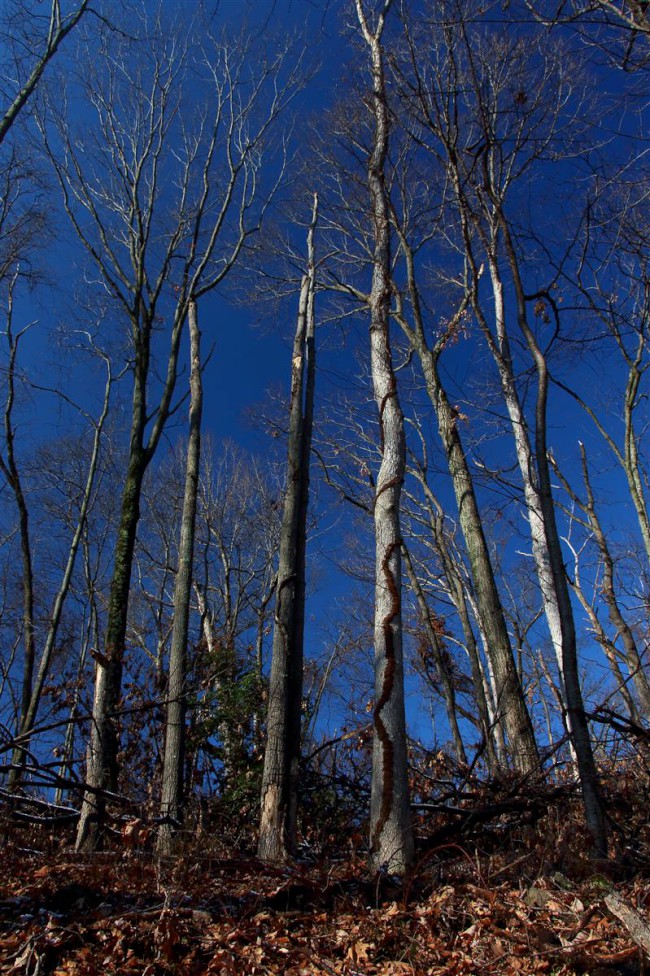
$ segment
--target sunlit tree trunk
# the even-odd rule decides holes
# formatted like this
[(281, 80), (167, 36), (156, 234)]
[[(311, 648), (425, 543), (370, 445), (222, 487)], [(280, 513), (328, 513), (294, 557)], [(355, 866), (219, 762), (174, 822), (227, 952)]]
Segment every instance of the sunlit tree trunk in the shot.
[(201, 423), (203, 398), (200, 332), (198, 324), (196, 302), (190, 301), (188, 307), (188, 321), (190, 345), (190, 395), (189, 432), (178, 556), (178, 565), (174, 587), (173, 608), (173, 622), (170, 648), (160, 818), (157, 846), (158, 854), (170, 854), (174, 846), (174, 830), (182, 821), (185, 745), (186, 729), (185, 725), (187, 684), (187, 647), (193, 574), (194, 542), (200, 469)]
[[(647, 665), (643, 661), (633, 632), (623, 614), (616, 591), (614, 559), (598, 514), (588, 466), (587, 455), (584, 445), (580, 443), (583, 480), (587, 496), (583, 499), (577, 494), (552, 458), (553, 469), (561, 481), (571, 500), (584, 514), (586, 524), (590, 529), (600, 556), (602, 575), (600, 590), (614, 633), (613, 639), (609, 637), (596, 610), (586, 598), (580, 582), (578, 553), (574, 553), (575, 566), (573, 588), (590, 620), (592, 628), (607, 657), (631, 718), (636, 723), (642, 718), (647, 722), (650, 717), (650, 686), (647, 675)], [(621, 655), (625, 658), (629, 679), (637, 694), (639, 708), (631, 695), (619, 665)], [(622, 646), (622, 655), (616, 644), (619, 639)]]
[[(588, 725), (584, 710), (578, 670), (575, 624), (557, 525), (550, 475), (547, 439), (547, 409), (549, 378), (546, 358), (528, 322), (527, 300), (510, 220), (505, 216), (504, 197), (519, 171), (514, 161), (518, 154), (543, 153), (544, 138), (551, 139), (552, 122), (547, 131), (531, 133), (523, 124), (511, 132), (507, 155), (495, 135), (494, 115), (501, 84), (507, 90), (508, 81), (495, 81), (485, 67), (482, 75), (467, 29), (467, 22), (463, 22), (462, 31), (445, 39), (444, 57), (459, 87), (453, 91), (453, 108), (437, 115), (433, 130), (441, 142), (447, 171), (456, 195), (457, 214), (464, 244), (466, 294), (481, 325), (498, 368), (505, 401), (510, 415), (526, 505), (536, 569), (549, 628), (556, 652), (563, 693), (567, 727), (577, 763), (587, 820), (597, 852), (606, 854), (606, 826)], [(517, 327), (533, 363), (537, 382), (534, 412), (534, 439), (530, 443), (527, 424), (519, 399), (510, 355), (499, 253), (502, 246), (514, 294)], [(487, 325), (479, 295), (480, 267), (474, 252), (474, 235), (481, 241), (490, 271), (495, 312), (495, 336)], [(460, 88), (469, 90), (477, 104), (473, 121), (472, 139), (479, 133), (475, 154), (458, 153), (459, 138), (468, 138), (468, 133), (459, 134), (457, 124), (463, 100), (459, 95)], [(535, 99), (549, 99), (551, 119), (562, 109), (553, 102), (558, 76), (549, 68), (545, 90), (535, 93)], [(464, 61), (464, 71), (459, 74), (459, 61)], [(456, 48), (456, 36), (463, 38)]]
[[(409, 324), (402, 309), (398, 309), (396, 317), (420, 362), (429, 397), (434, 408), (452, 482), (474, 588), (478, 618), (486, 639), (486, 652), (490, 658), (498, 690), (495, 706), (495, 721), (502, 724), (507, 734), (508, 746), (515, 768), (524, 773), (532, 772), (539, 767), (538, 751), (531, 719), (526, 704), (507, 628), (470, 469), (460, 434), (458, 413), (450, 402), (440, 376), (439, 359), (445, 344), (444, 336), (432, 349), (428, 344), (422, 314), (413, 253), (405, 234), (399, 229), (400, 241), (407, 265), (407, 285), (414, 325)], [(462, 303), (456, 318), (460, 321), (467, 305)], [(453, 320), (448, 326), (451, 333), (455, 326)]]
[(628, 357), (628, 375), (624, 399), (624, 424), (625, 422), (623, 464), (631, 498), (636, 512), (647, 559), (650, 563), (650, 517), (646, 501), (638, 453), (638, 442), (639, 436), (636, 431), (634, 417), (639, 400), (639, 388), (645, 368), (643, 363), (647, 350), (648, 337), (645, 330), (640, 330), (635, 354)]
[(561, 629), (561, 672), (563, 677), (568, 729), (575, 755), (582, 791), (587, 822), (597, 854), (607, 856), (607, 827), (588, 723), (585, 713), (578, 664), (575, 624), (557, 524), (551, 483), (549, 455), (547, 440), (547, 409), (549, 378), (546, 359), (536, 340), (528, 321), (525, 295), (515, 248), (505, 216), (497, 201), (493, 199), (516, 294), (518, 325), (534, 364), (537, 380), (535, 408), (535, 448), (534, 457), (541, 514), (545, 528), (548, 564), (559, 613)]
[(503, 723), (514, 765), (520, 771), (526, 773), (538, 769), (539, 761), (531, 719), (526, 704), (507, 629), (471, 475), (458, 430), (458, 419), (441, 385), (436, 363), (430, 362), (425, 372), (435, 397), (440, 432), (445, 446), (459, 512), (459, 519), (466, 545), (473, 579), (477, 608), (498, 690), (495, 703), (496, 720)]
[(414, 851), (408, 784), (402, 636), (400, 496), (405, 472), (405, 441), (403, 417), (399, 401), (390, 345), (389, 324), (391, 285), (390, 248), (390, 222), (385, 173), (389, 134), (389, 122), (381, 39), (391, 0), (385, 0), (373, 33), (361, 0), (355, 0), (362, 35), (368, 47), (372, 73), (372, 109), (374, 128), (372, 146), (368, 159), (368, 181), (374, 231), (372, 288), (369, 296), (371, 372), (380, 430), (381, 465), (376, 481), (374, 505), (375, 543), (375, 686), (373, 754), (370, 823), (371, 862), (375, 869), (386, 868), (396, 874), (404, 874), (412, 866)]
[(92, 655), (95, 661), (95, 674), (93, 704), (86, 767), (86, 785), (77, 832), (77, 850), (93, 850), (98, 844), (105, 814), (107, 796), (117, 791), (118, 755), (120, 742), (119, 715), (132, 564), (139, 516), (142, 484), (148, 461), (142, 442), (146, 409), (144, 391), (136, 382), (133, 403), (133, 419), (130, 458), (122, 496), (120, 517), (108, 606), (107, 623), (103, 652), (96, 649)]
[[(495, 336), (490, 330), (475, 291), (473, 304), (475, 313), (481, 325), (498, 370), (505, 403), (510, 418), (517, 460), (521, 476), (525, 506), (530, 533), (532, 553), (540, 588), (545, 615), (557, 664), (560, 687), (564, 688), (564, 665), (562, 627), (560, 601), (551, 564), (549, 542), (534, 454), (530, 439), (528, 426), (517, 388), (514, 372), (507, 329), (503, 282), (495, 251), (496, 245), (492, 243), (488, 247), (488, 261), (494, 304)], [(565, 722), (569, 731), (570, 716), (565, 712)], [(467, 240), (468, 253), (470, 247)]]
[(308, 272), (302, 281), (296, 330), (293, 344), (287, 465), (276, 589), (276, 598), (267, 720), (267, 735), (261, 793), (261, 812), (258, 851), (259, 858), (267, 861), (282, 862), (295, 855), (297, 847), (297, 818), (302, 709), (306, 552), (306, 540), (315, 374), (314, 298), (315, 277), (313, 236), (317, 218), (317, 201), (315, 197), (311, 224), (308, 237)]

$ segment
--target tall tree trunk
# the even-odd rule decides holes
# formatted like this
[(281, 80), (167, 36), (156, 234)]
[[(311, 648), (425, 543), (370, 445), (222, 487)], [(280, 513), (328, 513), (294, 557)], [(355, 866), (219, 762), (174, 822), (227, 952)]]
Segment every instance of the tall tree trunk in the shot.
[[(174, 405), (180, 341), (187, 317), (188, 303), (217, 288), (233, 270), (251, 236), (258, 232), (271, 198), (283, 181), (284, 163), (280, 159), (271, 188), (258, 176), (271, 141), (270, 132), (298, 86), (298, 66), (285, 71), (290, 55), (260, 50), (260, 67), (243, 95), (242, 74), (254, 61), (249, 44), (229, 46), (223, 38), (214, 42), (197, 23), (171, 27), (153, 11), (138, 41), (119, 30), (106, 35), (108, 50), (96, 72), (91, 61), (81, 83), (96, 111), (78, 127), (52, 109), (39, 129), (62, 191), (64, 208), (102, 283), (132, 327), (129, 366), (133, 372), (131, 436), (110, 593), (104, 654), (97, 654), (96, 683), (87, 766), (87, 789), (80, 817), (77, 845), (80, 849), (96, 845), (106, 796), (117, 784), (118, 716), (131, 574), (143, 479)], [(189, 73), (194, 77), (208, 111), (188, 122), (178, 111)], [(190, 51), (208, 42), (214, 54), (202, 58), (203, 73)], [(96, 174), (101, 170), (112, 189), (107, 195), (97, 190)], [(148, 385), (160, 392), (156, 402), (147, 407)], [(125, 70), (136, 58), (139, 71)], [(92, 154), (83, 152), (92, 143)]]
[[(95, 662), (94, 694), (86, 766), (86, 786), (77, 829), (76, 850), (92, 851), (102, 840), (107, 795), (117, 791), (119, 742), (120, 738), (119, 711), (133, 558), (139, 518), (143, 478), (152, 455), (151, 446), (144, 448), (144, 436), (147, 419), (147, 384), (152, 324), (147, 320), (142, 328), (137, 321), (132, 323), (135, 353), (131, 432), (127, 469), (122, 496), (108, 607), (104, 652), (97, 650), (93, 655)], [(162, 418), (159, 414), (155, 429), (162, 431)]]
[(186, 711), (187, 649), (197, 503), (200, 469), (201, 425), (203, 398), (200, 340), (196, 303), (193, 299), (188, 306), (188, 318), (191, 360), (189, 430), (177, 571), (174, 588), (172, 633), (169, 657), (169, 669), (161, 802), (161, 820), (157, 842), (158, 854), (171, 854), (174, 846), (174, 829), (182, 823), (185, 744), (186, 733), (185, 722)]
[[(532, 722), (527, 707), (509, 636), (493, 569), (471, 473), (460, 434), (458, 413), (450, 402), (440, 376), (439, 359), (447, 340), (444, 336), (431, 348), (428, 343), (422, 313), (413, 252), (405, 234), (398, 224), (397, 229), (406, 263), (408, 292), (414, 324), (410, 325), (401, 308), (397, 310), (396, 318), (419, 360), (429, 397), (435, 411), (459, 514), (459, 522), (465, 543), (476, 600), (477, 614), (498, 688), (495, 720), (505, 728), (510, 751), (515, 768), (525, 775), (539, 768), (539, 757)], [(467, 295), (448, 328), (450, 335), (462, 318), (470, 299)]]
[(562, 668), (569, 732), (576, 759), (583, 796), (586, 818), (596, 852), (602, 856), (607, 856), (607, 830), (605, 814), (591, 741), (589, 727), (584, 708), (578, 665), (575, 624), (556, 519), (552, 490), (547, 440), (547, 404), (549, 380), (547, 362), (528, 323), (525, 295), (515, 248), (504, 213), (497, 200), (493, 199), (516, 294), (518, 325), (533, 360), (537, 377), (537, 391), (535, 407), (535, 462), (541, 511), (546, 535), (549, 565), (560, 617), (562, 644)]
[(634, 423), (634, 413), (639, 400), (639, 389), (644, 370), (642, 363), (647, 349), (647, 336), (643, 330), (639, 337), (635, 357), (628, 357), (628, 376), (624, 400), (624, 420), (625, 424), (623, 465), (627, 480), (630, 494), (636, 512), (647, 558), (650, 563), (650, 516), (648, 512), (639, 462), (637, 442), (638, 438)]
[[(517, 460), (521, 477), (532, 551), (546, 619), (557, 664), (560, 688), (564, 690), (564, 667), (563, 644), (560, 602), (551, 565), (549, 542), (534, 454), (530, 440), (528, 426), (517, 388), (507, 330), (503, 283), (495, 251), (497, 242), (493, 242), (488, 248), (488, 262), (494, 302), (494, 313), (496, 338), (491, 332), (480, 305), (476, 288), (473, 292), (473, 307), (497, 367), (504, 399), (511, 423)], [(570, 717), (567, 712), (562, 717), (570, 734)], [(471, 246), (466, 240), (466, 249)]]
[(316, 196), (308, 238), (308, 271), (302, 282), (296, 331), (293, 346), (287, 469), (280, 542), (267, 722), (267, 735), (261, 793), (261, 812), (258, 853), (261, 860), (283, 862), (296, 853), (298, 788), (302, 709), (306, 536), (315, 372), (314, 313), (315, 274), (313, 240), (317, 216), (317, 200)]
[(495, 703), (496, 719), (505, 727), (510, 751), (516, 769), (525, 774), (538, 768), (539, 761), (532, 723), (525, 701), (498, 591), (471, 474), (458, 429), (458, 418), (440, 382), (437, 366), (431, 355), (425, 374), (434, 396), (440, 433), (445, 447), (459, 513), (459, 520), (465, 541), (473, 580), (478, 613), (498, 691)]
[[(580, 448), (583, 480), (586, 491), (586, 499), (582, 499), (571, 487), (555, 462), (551, 459), (554, 470), (574, 504), (583, 511), (600, 555), (602, 571), (601, 593), (608, 610), (609, 619), (614, 629), (614, 638), (609, 638), (595, 608), (590, 604), (582, 590), (579, 579), (579, 569), (576, 556), (576, 566), (573, 588), (590, 620), (593, 630), (607, 657), (631, 718), (635, 722), (650, 720), (650, 687), (647, 674), (647, 665), (643, 660), (633, 633), (622, 612), (616, 592), (614, 560), (596, 508), (595, 499), (590, 477), (585, 446), (580, 442)], [(631, 695), (619, 665), (621, 652), (615, 645), (620, 638), (630, 679), (636, 691), (640, 706), (640, 711)]]
[(386, 868), (395, 874), (404, 874), (413, 864), (414, 852), (407, 770), (407, 754), (402, 641), (401, 554), (400, 500), (405, 471), (405, 434), (390, 346), (389, 323), (391, 287), (389, 203), (385, 180), (385, 169), (389, 136), (389, 123), (381, 38), (391, 0), (385, 0), (373, 34), (360, 0), (355, 1), (360, 28), (369, 50), (372, 72), (373, 145), (368, 158), (368, 179), (374, 229), (373, 277), (369, 300), (371, 369), (374, 393), (379, 415), (381, 463), (376, 482), (374, 505), (375, 541), (375, 618), (374, 622), (375, 686), (374, 725), (370, 825), (371, 864), (377, 870)]
[(143, 478), (147, 464), (146, 453), (139, 447), (134, 447), (131, 453), (121, 504), (121, 512), (108, 607), (108, 619), (103, 653), (98, 650), (94, 651), (95, 667), (94, 695), (87, 758), (85, 790), (77, 831), (76, 850), (93, 851), (100, 842), (105, 818), (107, 794), (115, 793), (117, 789), (120, 730), (118, 714), (121, 694), (123, 663), (133, 554), (140, 511), (139, 506)]

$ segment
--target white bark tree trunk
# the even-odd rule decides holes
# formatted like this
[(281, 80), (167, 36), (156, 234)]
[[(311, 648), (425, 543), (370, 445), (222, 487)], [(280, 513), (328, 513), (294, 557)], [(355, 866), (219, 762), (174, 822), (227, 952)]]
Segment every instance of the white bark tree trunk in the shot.
[[(512, 428), (517, 460), (521, 475), (526, 512), (530, 533), (532, 554), (542, 597), (542, 602), (557, 666), (560, 685), (564, 699), (564, 673), (562, 627), (558, 596), (549, 556), (549, 546), (533, 450), (531, 445), (527, 423), (516, 386), (506, 325), (503, 285), (495, 256), (490, 253), (488, 261), (494, 300), (495, 338), (480, 313), (483, 330), (498, 370), (503, 394)], [(570, 734), (570, 720), (567, 713), (563, 719)]]
[(505, 215), (497, 200), (493, 197), (492, 201), (502, 236), (516, 296), (518, 326), (534, 364), (537, 381), (535, 409), (535, 432), (534, 467), (545, 534), (547, 558), (561, 626), (561, 671), (563, 678), (568, 728), (582, 789), (586, 820), (598, 855), (607, 857), (607, 824), (587, 719), (585, 713), (578, 666), (575, 624), (557, 524), (551, 483), (549, 455), (547, 443), (547, 404), (549, 379), (546, 359), (528, 323), (526, 300), (515, 247)]
[(370, 824), (371, 863), (377, 869), (385, 868), (395, 874), (404, 874), (413, 864), (414, 849), (408, 785), (402, 642), (400, 496), (405, 472), (405, 441), (403, 417), (399, 402), (390, 346), (389, 327), (391, 283), (390, 278), (390, 224), (385, 175), (389, 130), (381, 38), (391, 0), (385, 0), (374, 33), (370, 29), (361, 0), (355, 2), (361, 31), (369, 49), (372, 69), (372, 105), (374, 120), (373, 146), (368, 159), (368, 179), (374, 225), (373, 277), (370, 298), (370, 346), (373, 389), (379, 415), (381, 463), (376, 482), (374, 509), (375, 535), (375, 690), (373, 755)]

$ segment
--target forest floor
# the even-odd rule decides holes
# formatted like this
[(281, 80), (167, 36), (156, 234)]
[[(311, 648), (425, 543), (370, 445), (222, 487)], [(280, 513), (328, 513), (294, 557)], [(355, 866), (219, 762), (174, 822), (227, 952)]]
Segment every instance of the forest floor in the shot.
[[(514, 797), (474, 796), (470, 814), (454, 825), (453, 816), (425, 811), (418, 817), (419, 857), (414, 875), (402, 884), (390, 877), (370, 875), (351, 831), (338, 853), (332, 849), (284, 869), (263, 865), (243, 850), (228, 849), (227, 830), (218, 824), (190, 843), (181, 857), (160, 863), (153, 854), (151, 832), (139, 820), (126, 821), (111, 850), (87, 858), (73, 853), (72, 837), (6, 819), (0, 891), (0, 972), (28, 976), (165, 976), (236, 976), (282, 974), (286, 976), (459, 976), (463, 974), (552, 974), (556, 976), (636, 976), (650, 972), (641, 945), (650, 934), (650, 809), (646, 785), (624, 776), (611, 793), (616, 851), (611, 863), (591, 859), (578, 801), (564, 792)], [(626, 908), (625, 919), (612, 910), (612, 896)]]

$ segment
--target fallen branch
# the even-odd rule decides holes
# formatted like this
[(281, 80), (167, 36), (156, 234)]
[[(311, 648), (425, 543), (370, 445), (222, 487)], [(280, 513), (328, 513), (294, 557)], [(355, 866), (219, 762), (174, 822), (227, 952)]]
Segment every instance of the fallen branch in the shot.
[(623, 923), (633, 941), (643, 950), (650, 959), (650, 925), (637, 911), (628, 904), (616, 893), (612, 892), (605, 897), (605, 903), (610, 912)]

